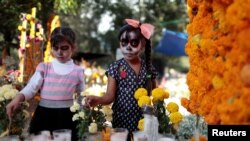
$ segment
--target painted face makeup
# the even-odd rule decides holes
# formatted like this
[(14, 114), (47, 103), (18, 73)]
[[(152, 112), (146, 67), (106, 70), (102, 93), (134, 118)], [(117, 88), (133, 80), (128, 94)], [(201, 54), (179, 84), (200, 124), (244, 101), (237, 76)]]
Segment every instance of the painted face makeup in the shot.
[(63, 63), (66, 62), (71, 59), (72, 53), (73, 53), (71, 48), (72, 48), (70, 44), (68, 42), (64, 41), (61, 42), (56, 45), (52, 47), (52, 52), (54, 57), (58, 59), (56, 60), (58, 60)]
[(121, 39), (120, 42), (122, 46), (127, 46), (129, 44), (133, 47), (138, 47), (138, 46), (140, 42), (140, 40), (138, 39), (131, 39), (131, 40), (124, 38), (125, 39)]
[(121, 35), (120, 40), (120, 48), (123, 55), (125, 59), (129, 60), (138, 59), (139, 56), (143, 49), (143, 47), (141, 43), (141, 41), (137, 36), (135, 32), (125, 32)]

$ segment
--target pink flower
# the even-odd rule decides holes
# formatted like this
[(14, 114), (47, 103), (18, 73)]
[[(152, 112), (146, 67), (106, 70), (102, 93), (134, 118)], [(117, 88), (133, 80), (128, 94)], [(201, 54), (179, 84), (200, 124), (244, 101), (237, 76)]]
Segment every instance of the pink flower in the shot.
[(122, 78), (126, 78), (126, 72), (123, 70), (120, 71), (120, 75)]
[(126, 72), (123, 66), (120, 66), (119, 73), (120, 71), (120, 77), (122, 78), (126, 78)]

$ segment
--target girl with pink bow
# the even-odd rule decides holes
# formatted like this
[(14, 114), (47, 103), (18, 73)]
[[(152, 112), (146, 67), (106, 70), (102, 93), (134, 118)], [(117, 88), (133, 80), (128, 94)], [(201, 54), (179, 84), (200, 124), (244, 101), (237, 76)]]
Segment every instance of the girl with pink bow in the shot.
[[(89, 106), (95, 106), (99, 104), (106, 105), (112, 103), (113, 114), (112, 127), (115, 128), (126, 128), (129, 132), (128, 140), (132, 140), (131, 139), (132, 132), (138, 130), (137, 126), (139, 121), (142, 117), (142, 113), (141, 109), (138, 105), (136, 100), (134, 97), (134, 92), (139, 88), (143, 87), (147, 89), (150, 94), (152, 88), (156, 88), (156, 79), (157, 73), (155, 69), (151, 63), (151, 43), (150, 38), (152, 35), (154, 30), (154, 26), (150, 24), (144, 23), (140, 23), (139, 21), (132, 19), (125, 19), (126, 23), (124, 26), (122, 26), (118, 35), (118, 39), (120, 44), (120, 49), (124, 57), (110, 64), (106, 72), (108, 78), (108, 82), (106, 94), (102, 97), (90, 96), (85, 97), (85, 103)], [(144, 58), (141, 56), (144, 52)]]

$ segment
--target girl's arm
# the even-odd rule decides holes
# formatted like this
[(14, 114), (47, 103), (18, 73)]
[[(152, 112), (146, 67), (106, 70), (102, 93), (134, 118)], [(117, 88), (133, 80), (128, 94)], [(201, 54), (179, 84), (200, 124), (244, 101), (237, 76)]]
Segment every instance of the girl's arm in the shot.
[(93, 107), (99, 104), (106, 105), (107, 105), (113, 102), (115, 98), (116, 88), (116, 81), (113, 77), (109, 76), (108, 77), (108, 81), (107, 90), (105, 95), (101, 97), (95, 96), (87, 96), (85, 99), (85, 103), (89, 106)]
[(42, 72), (36, 71), (31, 78), (28, 83), (20, 92), (21, 93), (24, 95), (26, 101), (27, 100), (28, 100), (34, 97), (34, 96), (38, 91), (41, 87), (43, 83), (43, 79), (44, 79), (41, 73)]

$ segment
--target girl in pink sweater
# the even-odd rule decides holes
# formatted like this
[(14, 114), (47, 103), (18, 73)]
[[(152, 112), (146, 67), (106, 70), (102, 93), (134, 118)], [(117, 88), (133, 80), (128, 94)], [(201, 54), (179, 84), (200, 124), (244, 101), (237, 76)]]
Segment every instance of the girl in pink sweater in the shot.
[(18, 108), (21, 101), (28, 100), (34, 97), (36, 93), (40, 90), (41, 99), (36, 109), (31, 121), (29, 131), (30, 134), (35, 134), (41, 132), (39, 131), (48, 130), (52, 133), (52, 131), (59, 129), (72, 129), (72, 141), (77, 141), (76, 130), (76, 123), (73, 122), (72, 119), (74, 113), (70, 111), (70, 108), (73, 104), (73, 93), (79, 93), (83, 91), (84, 87), (84, 81), (83, 70), (81, 67), (74, 64), (71, 58), (73, 53), (76, 49), (76, 42), (75, 34), (71, 28), (65, 27), (59, 27), (55, 28), (51, 35), (52, 53), (55, 59), (52, 62), (48, 63), (43, 62), (38, 65), (35, 72), (31, 78), (28, 83), (20, 92), (6, 107), (7, 113), (10, 119), (13, 115), (13, 112)]

